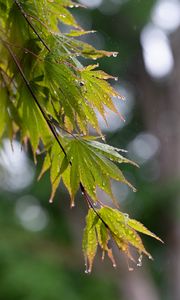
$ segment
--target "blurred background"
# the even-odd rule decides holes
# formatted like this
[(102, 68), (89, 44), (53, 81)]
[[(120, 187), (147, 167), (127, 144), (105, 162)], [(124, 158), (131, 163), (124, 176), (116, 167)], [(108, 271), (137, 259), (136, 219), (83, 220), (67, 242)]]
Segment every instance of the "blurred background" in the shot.
[(180, 0), (80, 0), (88, 9), (74, 9), (73, 11), (80, 24), (87, 30), (96, 29), (97, 33), (87, 36), (83, 39), (100, 49), (120, 52), (117, 57), (100, 59), (100, 68), (113, 75), (119, 77), (118, 81), (111, 81), (115, 88), (126, 98), (126, 102), (114, 101), (126, 120), (125, 123), (112, 113), (108, 112), (108, 129), (100, 118), (101, 126), (108, 142), (114, 146), (129, 150), (127, 156), (140, 164), (140, 169), (125, 166), (124, 171), (127, 177), (139, 190), (134, 194), (127, 186), (112, 183), (114, 192), (119, 200), (122, 211), (139, 220), (164, 240), (164, 245), (149, 238), (143, 238), (146, 247), (154, 258), (153, 263), (144, 257), (142, 266), (129, 273), (125, 257), (116, 251), (117, 269), (113, 269), (108, 259), (101, 263), (100, 254), (96, 257), (92, 275), (84, 274), (84, 262), (81, 250), (81, 239), (85, 222), (86, 208), (80, 194), (76, 197), (76, 207), (70, 211), (68, 195), (62, 185), (52, 206), (48, 202), (50, 192), (49, 173), (40, 182), (36, 181), (42, 162), (40, 157), (36, 167), (32, 161), (32, 155), (22, 150), (19, 142), (14, 142), (14, 153), (8, 141), (4, 140), (0, 153), (0, 294), (0, 300), (55, 300), (63, 299), (72, 300), (80, 299), (160, 300), (180, 300), (180, 156), (180, 10)]

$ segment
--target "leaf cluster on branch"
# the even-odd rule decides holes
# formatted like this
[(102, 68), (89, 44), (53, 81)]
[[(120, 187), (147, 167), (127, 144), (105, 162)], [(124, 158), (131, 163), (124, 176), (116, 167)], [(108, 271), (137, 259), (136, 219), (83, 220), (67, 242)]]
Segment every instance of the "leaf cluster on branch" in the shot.
[[(106, 206), (98, 199), (97, 189), (101, 189), (110, 196), (116, 206), (116, 201), (111, 188), (111, 179), (127, 184), (134, 189), (124, 176), (117, 164), (128, 163), (137, 165), (120, 154), (123, 151), (99, 141), (103, 136), (98, 122), (97, 113), (98, 111), (106, 122), (106, 108), (120, 115), (113, 102), (112, 97), (117, 97), (123, 102), (123, 97), (116, 92), (107, 80), (116, 78), (98, 69), (98, 64), (83, 66), (79, 58), (97, 59), (106, 56), (117, 56), (117, 52), (109, 52), (96, 49), (92, 46), (76, 38), (89, 33), (81, 28), (69, 10), (80, 5), (70, 0), (8, 0), (4, 1), (0, 0), (0, 105), (1, 109), (0, 128), (0, 138), (8, 137), (11, 141), (19, 136), (22, 144), (30, 143), (36, 162), (36, 153), (44, 152), (44, 161), (39, 179), (49, 168), (52, 188), (50, 202), (52, 202), (61, 179), (69, 193), (71, 201), (71, 207), (73, 207), (76, 193), (80, 189), (88, 206), (88, 211), (83, 239), (83, 250), (87, 266), (87, 273), (91, 271), (98, 243), (104, 254), (106, 251), (115, 266), (115, 261), (108, 241), (114, 240), (119, 249), (125, 253), (128, 259), (136, 261), (130, 251), (131, 245), (137, 250), (140, 256), (139, 266), (143, 252), (150, 258), (152, 257), (145, 249), (141, 239), (137, 232), (138, 231), (158, 239), (160, 239), (148, 230), (140, 223), (131, 219), (117, 209)], [(68, 33), (60, 32), (59, 26), (61, 22), (70, 27)], [(88, 133), (93, 129), (97, 132), (97, 136), (92, 136)]]

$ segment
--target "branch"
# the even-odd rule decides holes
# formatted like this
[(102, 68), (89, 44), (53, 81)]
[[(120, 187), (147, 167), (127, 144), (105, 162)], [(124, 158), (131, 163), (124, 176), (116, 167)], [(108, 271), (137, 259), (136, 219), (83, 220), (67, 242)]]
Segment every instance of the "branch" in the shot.
[[(47, 116), (45, 112), (41, 106), (38, 100), (31, 87), (29, 82), (24, 73), (15, 55), (12, 50), (6, 42), (2, 40), (3, 43), (9, 52), (19, 71), (29, 91), (40, 111), (49, 128), (56, 140), (59, 145), (65, 156), (67, 156), (67, 155), (64, 148), (60, 142), (55, 128), (51, 121)], [(50, 53), (50, 49), (46, 44), (42, 38), (41, 38), (36, 30), (29, 20), (28, 16), (24, 10), (23, 9), (18, 0), (14, 0), (15, 3), (21, 12), (23, 16), (31, 28), (45, 47)], [(89, 207), (91, 207), (100, 220), (101, 220), (107, 229), (111, 232), (110, 228), (109, 227), (96, 210), (93, 205), (91, 200), (88, 196), (82, 183), (80, 181), (80, 188), (83, 195)], [(70, 165), (72, 164), (70, 160)]]
[[(6, 42), (1, 39), (2, 42), (6, 48), (9, 52), (20, 73), (30, 93), (39, 109), (41, 113), (49, 128), (57, 142), (63, 152), (66, 157), (67, 155), (64, 148), (60, 142), (57, 134), (56, 130), (47, 116), (45, 112), (41, 106), (38, 100), (31, 87), (29, 82), (24, 73), (15, 55), (12, 50)], [(95, 213), (109, 231), (111, 234), (112, 232), (110, 228), (106, 222), (103, 219), (94, 207), (91, 200), (86, 192), (86, 191), (82, 183), (80, 181), (80, 188), (85, 200), (90, 208), (92, 208)], [(72, 164), (70, 160), (70, 165)]]

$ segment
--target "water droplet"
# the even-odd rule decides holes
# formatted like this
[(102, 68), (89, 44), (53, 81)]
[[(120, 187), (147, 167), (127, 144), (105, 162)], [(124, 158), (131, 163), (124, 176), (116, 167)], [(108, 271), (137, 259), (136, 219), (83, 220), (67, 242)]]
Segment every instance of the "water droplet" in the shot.
[(112, 56), (113, 54), (113, 57), (117, 57), (118, 53), (119, 52), (113, 52)]
[(117, 148), (113, 148), (118, 152), (122, 152), (127, 153), (128, 151), (123, 149)]
[(51, 197), (49, 200), (49, 203), (53, 203), (53, 199)]
[(130, 267), (128, 267), (129, 272), (130, 271), (134, 271), (134, 268)]
[(142, 266), (142, 258), (143, 258), (142, 254), (141, 254), (138, 259), (138, 261), (137, 266), (140, 267)]
[(102, 134), (101, 138), (105, 143), (106, 139), (105, 138)]
[(116, 263), (113, 263), (113, 267), (116, 268), (117, 267)]
[(115, 77), (114, 80), (117, 81), (118, 81), (118, 77)]
[(126, 225), (127, 225), (127, 224), (129, 220), (129, 215), (128, 214), (124, 214), (124, 221)]

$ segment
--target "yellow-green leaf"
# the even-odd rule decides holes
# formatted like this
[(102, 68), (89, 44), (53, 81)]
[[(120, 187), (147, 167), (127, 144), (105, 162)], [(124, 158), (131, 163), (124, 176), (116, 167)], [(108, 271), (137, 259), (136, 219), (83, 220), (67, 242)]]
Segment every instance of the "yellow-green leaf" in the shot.
[(95, 221), (96, 215), (93, 209), (89, 209), (88, 214), (86, 218), (86, 226), (84, 230), (82, 245), (84, 255), (85, 259), (86, 268), (86, 272), (89, 273), (91, 272), (95, 255), (96, 255), (97, 247), (97, 240), (95, 228)]
[(128, 224), (129, 226), (137, 231), (150, 236), (162, 242), (163, 243), (162, 239), (161, 239), (153, 233), (150, 231), (141, 223), (140, 222), (133, 219), (128, 219)]

